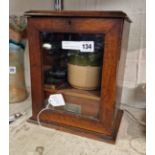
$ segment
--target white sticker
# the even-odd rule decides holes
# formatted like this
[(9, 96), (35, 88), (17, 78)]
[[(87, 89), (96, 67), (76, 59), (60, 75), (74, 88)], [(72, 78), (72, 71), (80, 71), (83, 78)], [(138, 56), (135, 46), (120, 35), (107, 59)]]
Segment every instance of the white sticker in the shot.
[(51, 104), (51, 105), (56, 107), (57, 106), (64, 106), (65, 104), (64, 98), (63, 98), (62, 94), (53, 94), (49, 96), (48, 103)]
[(62, 41), (62, 49), (66, 49), (75, 50), (80, 50), (80, 46), (79, 42), (75, 41)]
[(94, 52), (94, 42), (92, 41), (82, 41), (79, 43), (81, 43), (80, 47), (81, 45), (80, 51), (83, 52)]
[(16, 74), (16, 67), (14, 66), (9, 66), (9, 74)]
[(82, 52), (94, 52), (94, 41), (62, 41), (62, 49), (75, 50), (80, 50)]

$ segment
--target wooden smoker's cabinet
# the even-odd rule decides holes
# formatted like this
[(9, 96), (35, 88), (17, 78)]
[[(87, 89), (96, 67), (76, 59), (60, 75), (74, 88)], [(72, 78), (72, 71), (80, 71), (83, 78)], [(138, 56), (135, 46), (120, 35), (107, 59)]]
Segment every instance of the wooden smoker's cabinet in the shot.
[[(122, 12), (117, 11), (29, 11), (25, 13), (28, 20), (28, 38), (29, 44), (30, 66), (31, 75), (32, 97), (32, 110), (33, 114), (29, 121), (37, 123), (37, 115), (45, 106), (45, 104), (50, 94), (58, 93), (62, 93), (66, 102), (72, 103), (70, 108), (74, 110), (71, 112), (65, 108), (52, 108), (49, 110), (43, 112), (40, 116), (41, 124), (45, 126), (92, 138), (100, 140), (105, 140), (111, 142), (115, 142), (116, 137), (121, 120), (123, 111), (119, 109), (119, 99), (121, 95), (121, 88), (119, 88), (120, 84), (123, 80), (125, 59), (127, 47), (130, 21), (126, 14)], [(64, 40), (70, 36), (76, 38), (80, 36), (87, 36), (85, 38), (91, 38), (89, 41), (94, 37), (99, 36), (101, 45), (102, 43), (102, 48), (100, 48), (102, 55), (102, 67), (100, 88), (93, 91), (76, 89), (68, 86), (62, 88), (56, 87), (47, 88), (45, 83), (44, 71), (51, 65), (52, 67), (52, 55), (42, 48), (43, 42), (50, 41), (57, 41), (57, 44)], [(51, 37), (44, 39), (40, 39), (43, 36), (49, 35)], [(59, 51), (64, 51), (59, 45)]]

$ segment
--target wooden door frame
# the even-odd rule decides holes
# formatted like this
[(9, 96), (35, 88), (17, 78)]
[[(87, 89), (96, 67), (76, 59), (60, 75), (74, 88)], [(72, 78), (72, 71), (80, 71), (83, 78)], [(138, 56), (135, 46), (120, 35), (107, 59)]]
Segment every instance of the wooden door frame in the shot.
[(94, 120), (90, 120), (86, 118), (82, 118), (79, 116), (75, 116), (70, 114), (58, 113), (54, 111), (49, 111), (42, 113), (40, 119), (42, 122), (51, 123), (53, 122), (69, 126), (81, 128), (88, 130), (106, 134), (111, 135), (113, 131), (113, 123), (115, 106), (116, 94), (116, 83), (117, 71), (118, 59), (120, 54), (123, 24), (124, 19), (118, 18), (114, 19), (90, 18), (61, 18), (47, 17), (42, 18), (36, 17), (38, 18), (28, 18), (28, 33), (29, 41), (30, 59), (31, 77), (32, 99), (32, 110), (33, 114), (32, 119), (36, 120), (38, 112), (43, 108), (44, 93), (43, 92), (43, 85), (42, 62), (42, 56), (40, 44), (40, 37), (39, 35), (40, 31), (62, 32), (66, 32), (97, 33), (102, 33), (105, 35), (104, 46), (103, 66), (102, 73), (101, 96), (100, 112), (99, 121)]

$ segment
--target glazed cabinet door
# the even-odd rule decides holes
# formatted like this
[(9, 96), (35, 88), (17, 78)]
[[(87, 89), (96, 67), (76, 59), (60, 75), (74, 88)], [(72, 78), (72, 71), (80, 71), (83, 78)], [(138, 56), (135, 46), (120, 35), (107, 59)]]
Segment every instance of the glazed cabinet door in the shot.
[(57, 125), (66, 126), (72, 128), (76, 127), (80, 129), (87, 130), (91, 132), (103, 133), (107, 135), (111, 135), (115, 109), (116, 87), (117, 66), (120, 53), (121, 39), (122, 35), (123, 19), (97, 18), (53, 18), (55, 17), (50, 18), (46, 17), (42, 18), (32, 18), (28, 18), (28, 33), (29, 39), (30, 61), (31, 74), (32, 96), (33, 119), (36, 120), (40, 110), (47, 106), (49, 97), (51, 94), (62, 94), (65, 101), (65, 105), (57, 107), (51, 105), (51, 109), (44, 111), (40, 116), (41, 122), (51, 123)]

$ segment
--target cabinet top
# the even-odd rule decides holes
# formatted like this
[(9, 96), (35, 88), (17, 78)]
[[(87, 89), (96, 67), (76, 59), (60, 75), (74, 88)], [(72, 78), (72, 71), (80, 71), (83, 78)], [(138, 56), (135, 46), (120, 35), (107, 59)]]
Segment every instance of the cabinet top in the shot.
[(87, 17), (104, 18), (122, 18), (126, 19), (131, 22), (132, 21), (128, 18), (127, 14), (121, 11), (71, 11), (67, 10), (59, 11), (43, 10), (31, 10), (33, 11), (28, 11), (23, 15), (30, 17), (83, 17), (87, 18)]

